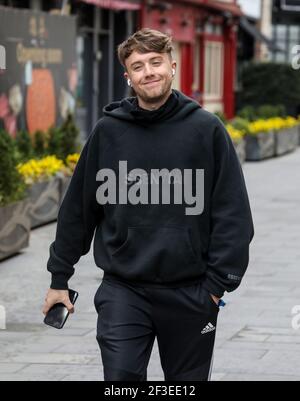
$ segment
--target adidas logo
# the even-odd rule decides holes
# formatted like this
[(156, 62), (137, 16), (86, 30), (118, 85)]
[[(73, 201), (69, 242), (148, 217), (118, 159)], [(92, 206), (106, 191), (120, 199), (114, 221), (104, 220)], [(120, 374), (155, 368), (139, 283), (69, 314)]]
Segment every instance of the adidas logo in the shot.
[(213, 331), (216, 329), (215, 326), (212, 325), (212, 323), (208, 323), (205, 328), (201, 331), (201, 334), (205, 334)]

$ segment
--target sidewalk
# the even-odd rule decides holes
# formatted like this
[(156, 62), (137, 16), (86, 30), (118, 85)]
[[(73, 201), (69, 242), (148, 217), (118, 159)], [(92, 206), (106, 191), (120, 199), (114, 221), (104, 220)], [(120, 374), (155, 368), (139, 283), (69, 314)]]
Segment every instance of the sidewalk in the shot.
[[(299, 246), (300, 228), (300, 148), (294, 153), (259, 163), (246, 163), (243, 167), (252, 208), (255, 227), (255, 236), (251, 245), (250, 263), (246, 277), (237, 291), (225, 295), (226, 307), (221, 309), (219, 316), (212, 380), (300, 380), (300, 331), (292, 328), (292, 307), (300, 304), (300, 250)], [(30, 248), (0, 264), (0, 305), (5, 306), (7, 315), (7, 330), (0, 330), (0, 380), (103, 380), (103, 372), (95, 332), (97, 318), (93, 303), (93, 297), (101, 281), (102, 271), (94, 266), (92, 252), (81, 258), (69, 286), (80, 292), (75, 314), (71, 316), (62, 332), (43, 325), (42, 305), (49, 283), (50, 276), (46, 269), (49, 246), (55, 235), (56, 223), (32, 231)], [(155, 341), (148, 369), (148, 380), (164, 380)]]

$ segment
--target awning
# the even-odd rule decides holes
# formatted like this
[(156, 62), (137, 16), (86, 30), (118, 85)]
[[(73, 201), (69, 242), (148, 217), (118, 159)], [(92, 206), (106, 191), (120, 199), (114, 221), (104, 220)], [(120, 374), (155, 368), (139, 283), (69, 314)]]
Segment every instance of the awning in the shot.
[(141, 4), (137, 2), (126, 1), (120, 0), (80, 0), (80, 1), (100, 7), (109, 9), (120, 10), (138, 10), (141, 8)]
[[(243, 15), (243, 13), (240, 8), (238, 4), (234, 3), (215, 0), (172, 0), (174, 1), (182, 3), (183, 2), (193, 5), (204, 7), (218, 11), (226, 11), (230, 13), (234, 16), (239, 16)], [(170, 2), (172, 1), (170, 0), (165, 0)]]
[(216, 10), (223, 11), (227, 12), (235, 16), (239, 17), (243, 15), (243, 13), (239, 5), (233, 2), (228, 2), (213, 0), (202, 3), (204, 4), (202, 5), (209, 8), (212, 8)]
[(267, 46), (270, 52), (284, 52), (284, 50), (283, 50), (277, 46), (276, 45), (273, 40), (270, 39), (260, 32), (254, 25), (250, 23), (246, 17), (241, 17), (239, 21), (241, 29), (242, 28), (243, 29), (255, 39), (258, 41), (266, 43)]

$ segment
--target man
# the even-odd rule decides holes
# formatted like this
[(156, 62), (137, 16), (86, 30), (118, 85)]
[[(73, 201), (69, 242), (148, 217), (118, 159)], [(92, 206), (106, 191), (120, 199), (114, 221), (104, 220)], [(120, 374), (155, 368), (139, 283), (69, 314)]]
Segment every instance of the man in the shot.
[(176, 70), (176, 61), (172, 60), (172, 43), (170, 37), (154, 30), (143, 29), (130, 37), (118, 47), (119, 59), (125, 69), (124, 77), (137, 95), (104, 107), (104, 117), (98, 121), (83, 150), (59, 213), (55, 243), (51, 243), (48, 269), (52, 274), (51, 287), (47, 295), (44, 313), (55, 303), (62, 302), (73, 312), (68, 296), (68, 282), (80, 257), (89, 251), (94, 232), (94, 254), (96, 265), (104, 270), (104, 277), (94, 299), (98, 315), (97, 338), (100, 347), (104, 369), (104, 380), (146, 380), (148, 364), (155, 336), (157, 340), (165, 380), (209, 380), (220, 300), (225, 291), (233, 291), (239, 286), (248, 264), (249, 245), (254, 234), (252, 218), (242, 170), (229, 135), (218, 118), (203, 109), (194, 101), (171, 87)]

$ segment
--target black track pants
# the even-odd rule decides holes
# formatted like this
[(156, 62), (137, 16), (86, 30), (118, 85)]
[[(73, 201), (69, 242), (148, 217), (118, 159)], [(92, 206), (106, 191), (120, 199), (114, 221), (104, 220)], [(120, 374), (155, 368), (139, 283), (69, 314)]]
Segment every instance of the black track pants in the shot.
[(165, 381), (208, 381), (210, 377), (216, 330), (217, 319), (219, 308), (212, 299), (208, 291), (199, 283), (185, 287), (156, 289), (152, 288), (142, 288), (110, 280), (104, 279), (96, 293), (94, 300), (96, 309), (98, 313), (97, 338), (100, 348), (104, 372), (104, 381), (147, 381), (147, 368), (151, 353), (155, 336), (157, 336), (158, 348)]

